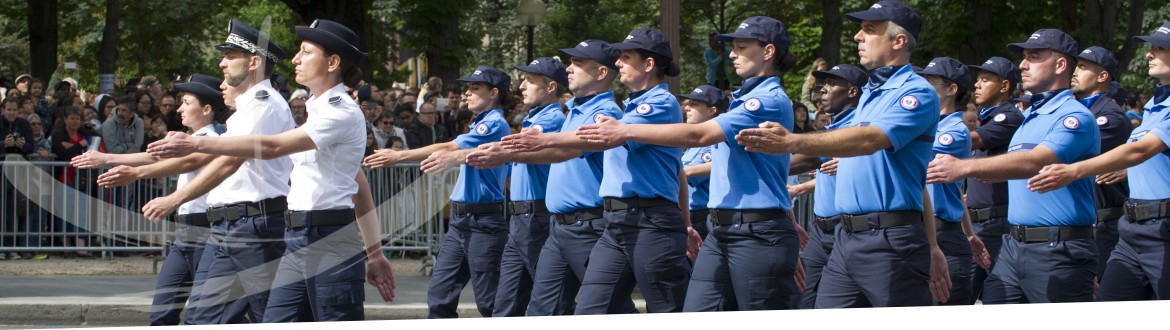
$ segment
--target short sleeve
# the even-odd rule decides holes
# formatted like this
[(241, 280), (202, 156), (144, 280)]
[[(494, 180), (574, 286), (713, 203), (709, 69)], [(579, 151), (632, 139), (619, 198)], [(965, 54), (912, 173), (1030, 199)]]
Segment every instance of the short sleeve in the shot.
[(501, 131), (508, 129), (507, 126), (503, 125), (501, 120), (482, 120), (472, 125), (471, 130), (467, 133), (462, 134), (456, 137), (454, 141), (461, 149), (469, 149), (477, 147), (482, 144), (498, 141)]
[[(1157, 138), (1161, 140), (1164, 145), (1170, 147), (1170, 120), (1166, 121), (1163, 121), (1150, 128), (1149, 133), (1156, 136)], [(1163, 152), (1170, 155), (1170, 148)]]
[(1009, 144), (1015, 132), (1021, 125), (1023, 121), (1023, 116), (1021, 112), (1010, 106), (1003, 106), (994, 114), (988, 123), (977, 128), (976, 131), (979, 135), (982, 142), (982, 149), (987, 150), (1003, 147)]
[(735, 137), (739, 132), (745, 129), (756, 128), (763, 122), (770, 121), (779, 123), (791, 132), (793, 128), (793, 111), (790, 100), (785, 97), (752, 97), (737, 103), (736, 106), (725, 113), (714, 118), (724, 133), (729, 145), (739, 145)]
[(884, 109), (873, 109), (883, 112), (869, 117), (875, 119), (867, 124), (881, 129), (890, 142), (892, 151), (897, 151), (920, 136), (933, 136), (935, 132), (931, 131), (936, 126), (939, 113), (939, 105), (934, 90), (928, 91), (923, 88), (913, 88), (900, 95), (896, 96), (892, 104), (886, 105)]
[(961, 159), (968, 158), (970, 154), (970, 136), (968, 131), (962, 130), (955, 129), (951, 127), (944, 131), (940, 131), (934, 139), (933, 151), (937, 154), (947, 154)]
[(1064, 115), (1053, 125), (1040, 144), (1052, 150), (1056, 155), (1061, 163), (1071, 163), (1081, 160), (1095, 151), (1093, 147), (1095, 143), (1099, 143), (1099, 136), (1096, 131), (1098, 130), (1097, 126), (1090, 115), (1079, 113)]
[(1102, 150), (1111, 149), (1125, 143), (1133, 129), (1132, 123), (1126, 117), (1123, 112), (1118, 109), (1118, 111), (1109, 111), (1095, 119), (1100, 131), (1102, 144)]
[[(634, 111), (627, 111), (619, 120), (624, 124), (666, 124), (671, 123), (670, 111), (672, 110), (668, 103), (658, 99), (652, 99), (639, 104), (630, 106), (634, 107)], [(644, 145), (642, 142), (628, 141), (626, 144), (630, 150), (637, 149)]]
[[(349, 129), (354, 126), (351, 108), (344, 111), (337, 109), (328, 109), (330, 110), (320, 111), (308, 119), (303, 126), (299, 127), (311, 138), (318, 148), (336, 144), (346, 140), (343, 138), (356, 130)], [(346, 115), (348, 111), (351, 115)]]

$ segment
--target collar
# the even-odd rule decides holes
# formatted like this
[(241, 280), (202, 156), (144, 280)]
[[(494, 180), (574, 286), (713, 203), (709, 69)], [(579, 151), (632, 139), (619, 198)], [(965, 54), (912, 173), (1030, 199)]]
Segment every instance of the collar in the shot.
[(999, 108), (1004, 106), (1011, 105), (1011, 101), (1006, 101), (997, 105), (992, 107), (986, 108), (981, 109), (978, 115), (980, 121), (986, 120), (989, 115), (995, 110)]
[(280, 95), (274, 91), (270, 91), (271, 87), (270, 79), (264, 79), (251, 87), (247, 90), (236, 97), (235, 102), (237, 109), (241, 109), (245, 105), (249, 103), (249, 101), (254, 99), (257, 92), (264, 90), (269, 94), (269, 97), (275, 97), (272, 95)]
[(628, 105), (631, 104), (641, 103), (643, 99), (650, 95), (658, 94), (660, 92), (667, 90), (667, 86), (664, 82), (660, 84), (648, 89), (634, 92), (631, 92), (624, 103)]
[(851, 107), (844, 110), (833, 116), (832, 117), (832, 123), (830, 124), (834, 124), (838, 123), (856, 109), (856, 107)]
[(778, 85), (779, 78), (774, 76), (758, 76), (749, 78), (743, 81), (741, 88), (733, 92), (733, 97), (738, 98), (742, 95), (747, 94), (751, 92), (756, 88), (774, 79)]
[(1165, 103), (1170, 95), (1170, 85), (1158, 84), (1155, 89), (1154, 98), (1150, 99), (1153, 104), (1160, 104)]
[(333, 87), (320, 94), (321, 95), (313, 94), (306, 102), (308, 103), (321, 102), (322, 98), (326, 103), (333, 95), (349, 97), (349, 96), (345, 91), (344, 84), (339, 83)]
[(872, 89), (892, 89), (900, 87), (910, 75), (912, 68), (909, 64), (882, 67), (874, 69), (869, 72), (869, 84), (866, 86)]
[(1064, 89), (1059, 89), (1047, 91), (1032, 95), (1030, 101), (1031, 105), (1030, 109), (1034, 112), (1038, 112), (1042, 114), (1050, 114), (1056, 107), (1044, 108), (1045, 105), (1051, 101), (1066, 93), (1071, 95), (1071, 90), (1066, 88)]
[(215, 132), (214, 125), (215, 124), (209, 124), (195, 131), (192, 135), (197, 136), (205, 136), (211, 134)]
[(492, 113), (499, 113), (502, 117), (503, 110), (499, 108), (495, 108), (490, 110), (482, 112), (473, 117), (472, 123), (478, 123)]
[(597, 96), (607, 92), (603, 92), (603, 93), (588, 95), (587, 96), (575, 97), (570, 105), (571, 107), (576, 106), (580, 106), (590, 101)]
[(560, 104), (556, 102), (530, 109), (525, 119), (529, 119), (533, 118), (549, 109), (553, 109), (554, 108), (560, 110)]
[(964, 112), (965, 111), (957, 111), (950, 114), (944, 116), (940, 116), (939, 121), (940, 123), (954, 117), (958, 116), (958, 119), (961, 123)]
[(1078, 101), (1087, 108), (1091, 108), (1096, 101), (1100, 99), (1105, 94), (1099, 93), (1092, 95), (1079, 100)]

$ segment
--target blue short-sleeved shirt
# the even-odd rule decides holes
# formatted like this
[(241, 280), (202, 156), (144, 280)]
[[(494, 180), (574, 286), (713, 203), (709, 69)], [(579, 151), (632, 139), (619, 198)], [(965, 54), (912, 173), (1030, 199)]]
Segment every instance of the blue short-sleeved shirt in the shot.
[[(940, 109), (936, 92), (926, 79), (914, 73), (910, 65), (902, 65), (881, 85), (864, 87), (856, 113), (846, 126), (871, 126), (879, 128), (891, 142), (890, 148), (863, 156), (841, 158), (838, 165), (837, 188), (834, 201), (838, 210), (845, 214), (862, 214), (878, 212), (908, 210), (923, 211), (922, 195), (925, 184), (926, 168), (932, 153), (932, 144), (938, 121)], [(888, 70), (888, 67), (874, 70)]]
[[(482, 170), (463, 164), (451, 197), (451, 201), (476, 204), (499, 202), (504, 201), (504, 188), (508, 170), (507, 166), (502, 166), (490, 169)], [(503, 117), (503, 109), (493, 109), (481, 113), (475, 116), (471, 125), (471, 130), (467, 133), (457, 136), (454, 141), (461, 149), (475, 148), (484, 143), (497, 142), (510, 133), (509, 127)]]
[[(1166, 184), (1166, 173), (1170, 173), (1170, 148), (1145, 161), (1128, 169), (1128, 180), (1130, 191), (1130, 198), (1144, 200), (1154, 200), (1170, 198), (1170, 185)], [(1140, 140), (1150, 133), (1157, 136), (1164, 145), (1170, 146), (1170, 97), (1157, 103), (1152, 98), (1144, 107), (1143, 118), (1140, 126), (1134, 130), (1129, 139), (1130, 143)], [(1170, 88), (1170, 85), (1158, 87), (1161, 88)]]
[(779, 77), (754, 77), (745, 80), (742, 88), (733, 93), (734, 100), (730, 103), (728, 112), (713, 119), (717, 122), (725, 134), (727, 141), (714, 145), (712, 153), (714, 160), (711, 173), (711, 197), (708, 207), (719, 209), (779, 209), (787, 212), (791, 207), (791, 199), (786, 188), (790, 162), (790, 154), (776, 155), (746, 151), (734, 138), (741, 130), (759, 127), (760, 123), (767, 121), (777, 122), (789, 130), (793, 129), (793, 112), (790, 101), (780, 84)]
[[(603, 152), (593, 152), (585, 151), (582, 156), (550, 165), (548, 184), (552, 191), (546, 195), (546, 205), (551, 213), (561, 214), (584, 208), (602, 207), (602, 200), (599, 193), (599, 189), (603, 176)], [(559, 132), (574, 132), (580, 126), (595, 123), (598, 115), (621, 118), (623, 114), (621, 108), (615, 103), (612, 92), (606, 92), (593, 96), (574, 99), (573, 104), (568, 105), (569, 113)]]
[[(825, 174), (818, 168), (816, 172), (816, 186), (814, 192), (814, 214), (819, 217), (831, 217), (839, 214), (840, 212), (835, 206), (836, 176)], [(826, 126), (826, 131), (834, 130), (847, 123), (852, 117), (855, 112), (853, 108), (842, 111), (833, 117), (832, 124)], [(823, 157), (821, 162), (828, 162), (832, 158)]]
[[(528, 201), (545, 199), (550, 165), (544, 164), (513, 163), (511, 167), (510, 197), (511, 201)], [(523, 128), (536, 128), (543, 132), (559, 132), (561, 127), (565, 120), (565, 116), (562, 111), (559, 103), (552, 104), (536, 108), (530, 110), (528, 115), (523, 122)]]
[[(604, 154), (604, 174), (599, 193), (603, 197), (627, 198), (634, 197), (651, 198), (660, 197), (674, 202), (678, 202), (679, 182), (678, 176), (681, 169), (682, 148), (667, 147), (628, 141), (625, 145), (606, 150)], [(625, 124), (673, 124), (682, 122), (682, 113), (678, 102), (668, 89), (666, 84), (661, 84), (649, 89), (631, 93), (630, 98), (625, 100), (626, 106), (625, 112), (620, 121)]]
[[(689, 210), (695, 210), (708, 209), (710, 176), (700, 176), (698, 177), (688, 177), (689, 197)], [(705, 147), (691, 148), (686, 149), (682, 157), (683, 166), (686, 167), (711, 163), (712, 159), (711, 146), (703, 146)]]
[[(959, 159), (966, 159), (971, 157), (971, 144), (970, 133), (963, 120), (963, 112), (955, 112), (942, 118), (938, 125), (938, 130), (933, 145), (934, 155), (947, 154)], [(952, 222), (957, 222), (961, 221), (964, 211), (961, 188), (962, 180), (953, 183), (933, 184), (927, 184), (927, 190), (930, 194), (932, 204), (936, 218)]]
[[(983, 147), (972, 151), (972, 158), (981, 158), (995, 156), (1006, 153), (1012, 138), (1023, 120), (1023, 115), (1016, 107), (1015, 103), (1006, 102), (994, 107), (982, 109), (979, 114), (979, 127), (974, 131), (979, 134)], [(1005, 206), (1009, 204), (1006, 182), (992, 183), (986, 183), (973, 178), (966, 179), (967, 187), (967, 207), (977, 209), (999, 206)]]
[[(1033, 96), (1033, 107), (1024, 113), (1024, 121), (1012, 139), (1008, 153), (1025, 152), (1042, 145), (1052, 150), (1058, 158), (1058, 162), (1068, 164), (1094, 157), (1099, 153), (1100, 135), (1094, 118), (1088, 109), (1074, 99), (1070, 89), (1046, 92)], [(1079, 179), (1064, 188), (1044, 193), (1031, 192), (1027, 187), (1028, 178), (1008, 180), (1008, 189), (1012, 201), (1008, 208), (1008, 220), (1012, 225), (1033, 226), (1085, 226), (1095, 224), (1097, 217), (1093, 194), (1094, 178)]]

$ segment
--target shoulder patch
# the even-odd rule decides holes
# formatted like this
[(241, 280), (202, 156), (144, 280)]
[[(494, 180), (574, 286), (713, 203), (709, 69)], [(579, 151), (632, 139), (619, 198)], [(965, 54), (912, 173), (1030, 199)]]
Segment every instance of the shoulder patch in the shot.
[(954, 139), (952, 135), (948, 133), (944, 133), (938, 137), (938, 142), (942, 145), (947, 146), (951, 145), (954, 141)]
[(537, 124), (530, 127), (537, 132), (539, 132), (543, 133), (543, 128), (541, 125)]
[(594, 122), (599, 122), (605, 117), (604, 114), (598, 113), (596, 114), (595, 114), (593, 118)]
[(332, 96), (328, 101), (329, 104), (336, 105), (340, 103), (341, 101), (341, 97), (339, 96)]
[(902, 108), (909, 110), (914, 110), (919, 104), (917, 98), (911, 95), (906, 95), (900, 99), (899, 103)]
[(1002, 113), (998, 114), (992, 119), (996, 122), (1001, 122), (1005, 120), (1006, 118), (1006, 114)]
[(704, 152), (701, 156), (702, 161), (706, 163), (708, 163), (712, 162), (712, 156), (711, 152)]
[(749, 111), (755, 111), (759, 109), (761, 105), (761, 101), (756, 98), (751, 98), (744, 103), (744, 108)]
[(260, 90), (255, 93), (255, 99), (262, 100), (266, 99), (270, 96), (266, 90)]
[(645, 103), (644, 103), (637, 106), (636, 111), (640, 114), (648, 114), (652, 110), (650, 105)]
[(1073, 116), (1069, 116), (1065, 118), (1062, 122), (1065, 127), (1070, 129), (1074, 129), (1078, 128), (1080, 124), (1078, 119)]
[(1098, 118), (1097, 116), (1096, 123), (1099, 125), (1104, 125), (1108, 123), (1108, 118), (1104, 116), (1099, 116)]
[(488, 130), (488, 126), (486, 124), (482, 123), (477, 125), (475, 129), (476, 133), (480, 134), (481, 135), (486, 134)]

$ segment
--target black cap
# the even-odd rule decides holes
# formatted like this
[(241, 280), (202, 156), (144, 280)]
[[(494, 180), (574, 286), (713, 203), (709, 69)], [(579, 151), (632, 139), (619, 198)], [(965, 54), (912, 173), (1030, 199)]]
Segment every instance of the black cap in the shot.
[(842, 79), (854, 86), (860, 88), (864, 87), (868, 82), (869, 78), (868, 73), (864, 70), (856, 66), (849, 64), (839, 64), (832, 67), (831, 69), (822, 71), (815, 71), (812, 73), (815, 78), (822, 80), (831, 75)]
[(1090, 46), (1081, 52), (1077, 57), (1083, 60), (1094, 63), (1103, 67), (1110, 74), (1110, 79), (1114, 80), (1118, 79), (1119, 61), (1112, 52), (1104, 48), (1097, 46)]
[(978, 71), (986, 71), (1009, 81), (1013, 86), (1013, 87), (1017, 85), (1020, 79), (1020, 73), (1017, 65), (1010, 60), (1002, 57), (992, 57), (986, 61), (981, 65), (970, 65), (969, 68), (972, 72), (972, 77), (977, 77)]
[(918, 38), (923, 23), (921, 18), (913, 9), (898, 1), (890, 0), (883, 0), (874, 4), (868, 9), (863, 11), (848, 13), (846, 17), (854, 21), (880, 21), (887, 20), (893, 22), (902, 27), (916, 39)]
[(620, 56), (620, 51), (614, 48), (607, 42), (595, 39), (591, 39), (580, 42), (575, 48), (570, 48), (560, 49), (560, 53), (573, 57), (586, 58), (597, 62), (608, 67), (613, 70), (617, 70), (616, 63)]
[(515, 69), (529, 73), (543, 75), (552, 79), (559, 85), (563, 87), (568, 86), (566, 67), (562, 62), (554, 58), (548, 57), (541, 57), (534, 60), (526, 66), (520, 65), (513, 66)]
[(726, 101), (722, 91), (717, 87), (707, 84), (703, 84), (694, 89), (691, 93), (678, 95), (679, 97), (691, 100), (702, 102), (712, 106), (719, 106), (721, 101)]
[(920, 75), (929, 75), (942, 77), (956, 84), (965, 91), (970, 89), (971, 83), (971, 79), (966, 65), (955, 59), (948, 57), (937, 57), (930, 62), (926, 67), (919, 71), (915, 71)]
[(716, 35), (715, 40), (726, 42), (732, 41), (736, 38), (749, 39), (757, 40), (766, 44), (772, 44), (781, 49), (788, 49), (792, 40), (784, 24), (779, 21), (769, 17), (763, 16), (754, 16), (746, 19), (738, 26), (737, 30), (731, 33)]
[[(238, 19), (232, 19), (229, 23), (229, 33), (224, 43), (215, 47), (218, 50), (223, 51), (227, 49), (233, 49), (261, 56), (266, 58), (272, 62), (276, 62), (287, 57), (287, 53), (272, 41), (269, 36), (252, 27)], [(260, 39), (264, 39), (266, 41), (261, 45)]]
[(223, 82), (221, 78), (200, 74), (193, 74), (187, 82), (175, 84), (175, 88), (180, 91), (195, 94), (209, 101), (214, 108), (224, 108), (224, 103), (223, 94), (219, 87)]
[(477, 67), (475, 71), (470, 75), (466, 77), (457, 79), (457, 81), (468, 83), (484, 83), (497, 88), (502, 91), (511, 89), (511, 81), (509, 76), (499, 69), (489, 66), (482, 65)]
[(301, 26), (296, 26), (296, 33), (299, 38), (316, 43), (327, 49), (340, 55), (343, 60), (360, 66), (368, 54), (361, 51), (358, 46), (360, 42), (359, 37), (349, 28), (339, 23), (330, 20), (318, 19), (307, 27)]
[(1168, 21), (1147, 36), (1134, 36), (1133, 41), (1145, 42), (1162, 47), (1170, 47), (1170, 21)]
[(1109, 88), (1107, 92), (1108, 96), (1112, 98), (1119, 104), (1124, 104), (1127, 98), (1128, 94), (1127, 90), (1119, 83), (1114, 79), (1110, 84)]
[(641, 49), (661, 56), (669, 60), (673, 60), (673, 56), (668, 39), (659, 30), (644, 28), (639, 28), (630, 32), (623, 42), (611, 44), (612, 47), (619, 50)]
[(1040, 29), (1033, 33), (1026, 42), (1008, 44), (1008, 50), (1019, 53), (1026, 49), (1048, 49), (1076, 58), (1079, 48), (1076, 40), (1066, 33), (1058, 29)]

